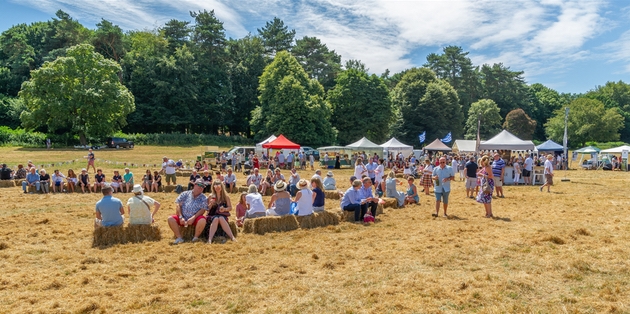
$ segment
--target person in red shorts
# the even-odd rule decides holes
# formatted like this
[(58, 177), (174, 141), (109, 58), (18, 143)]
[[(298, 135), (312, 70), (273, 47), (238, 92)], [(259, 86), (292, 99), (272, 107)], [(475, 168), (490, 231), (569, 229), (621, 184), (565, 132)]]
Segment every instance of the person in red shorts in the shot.
[(206, 225), (206, 218), (204, 214), (208, 207), (207, 197), (203, 193), (203, 191), (206, 186), (202, 179), (196, 180), (192, 190), (182, 192), (176, 199), (176, 214), (168, 218), (168, 223), (176, 237), (174, 244), (179, 244), (184, 242), (181, 233), (180, 227), (186, 227), (190, 226), (195, 228), (194, 236), (192, 240), (194, 242), (199, 241), (198, 237), (203, 231)]

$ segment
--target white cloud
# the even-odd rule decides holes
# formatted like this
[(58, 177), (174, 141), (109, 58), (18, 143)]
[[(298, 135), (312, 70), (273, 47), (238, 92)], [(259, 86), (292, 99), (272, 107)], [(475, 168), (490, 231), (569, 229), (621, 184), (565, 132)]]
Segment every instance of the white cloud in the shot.
[(605, 51), (604, 56), (608, 62), (621, 62), (623, 67), (622, 72), (626, 73), (630, 72), (630, 31), (626, 31), (615, 41), (604, 44), (601, 48), (601, 50)]

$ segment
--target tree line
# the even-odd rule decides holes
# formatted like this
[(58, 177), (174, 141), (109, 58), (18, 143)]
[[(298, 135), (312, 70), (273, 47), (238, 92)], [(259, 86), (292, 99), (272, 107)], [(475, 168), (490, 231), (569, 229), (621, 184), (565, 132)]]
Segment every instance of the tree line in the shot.
[(501, 63), (474, 65), (464, 50), (457, 46), (447, 46), (439, 53), (428, 54), (424, 66), (393, 73), (372, 74), (360, 60), (349, 60), (342, 65), (341, 56), (316, 37), (296, 38), (296, 32), (277, 17), (253, 33), (239, 39), (227, 38), (222, 23), (212, 11), (190, 12), (192, 21), (171, 20), (155, 30), (126, 31), (104, 19), (90, 30), (61, 10), (49, 21), (15, 25), (0, 35), (0, 125), (55, 134), (71, 134), (84, 143), (87, 139), (105, 137), (121, 130), (127, 133), (192, 133), (237, 135), (257, 139), (280, 133), (304, 145), (346, 145), (365, 136), (378, 144), (393, 136), (406, 143), (418, 146), (418, 135), (425, 131), (428, 142), (452, 132), (453, 138), (476, 138), (478, 122), (481, 118), (481, 137), (487, 139), (504, 128), (524, 139), (562, 141), (564, 126), (564, 108), (569, 106), (569, 137), (572, 147), (591, 141), (630, 141), (630, 85), (623, 82), (610, 82), (581, 94), (560, 93), (541, 84), (526, 84), (522, 71), (515, 71)]

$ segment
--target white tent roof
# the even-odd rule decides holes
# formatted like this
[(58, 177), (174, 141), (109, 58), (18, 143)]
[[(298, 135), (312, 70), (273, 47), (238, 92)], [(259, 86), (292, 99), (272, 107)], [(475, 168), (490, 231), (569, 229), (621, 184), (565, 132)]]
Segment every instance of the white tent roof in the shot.
[(455, 140), (453, 147), (452, 146), (453, 151), (464, 152), (475, 152), (476, 140)]
[(492, 138), (486, 141), (481, 142), (479, 149), (482, 150), (534, 150), (536, 145), (531, 141), (525, 141), (520, 139), (506, 130), (504, 130)]
[(271, 135), (270, 137), (261, 142), (256, 144), (256, 150), (258, 151), (262, 151), (263, 149), (262, 145), (263, 145), (272, 141), (276, 139), (277, 137), (275, 135)]
[(394, 137), (387, 141), (387, 142), (380, 145), (382, 147), (389, 150), (407, 150), (405, 149), (413, 150), (413, 147), (402, 143), (395, 138)]
[(381, 146), (372, 142), (365, 137), (364, 137), (358, 141), (353, 143), (346, 146), (348, 148), (382, 148)]
[(630, 146), (626, 145), (622, 145), (624, 146), (621, 146), (604, 150), (601, 151), (601, 153), (622, 153), (624, 149), (630, 152)]

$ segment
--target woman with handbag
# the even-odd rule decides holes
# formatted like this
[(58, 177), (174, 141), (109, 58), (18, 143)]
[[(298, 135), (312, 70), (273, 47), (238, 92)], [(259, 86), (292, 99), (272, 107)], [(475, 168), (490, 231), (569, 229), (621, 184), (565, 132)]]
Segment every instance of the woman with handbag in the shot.
[(208, 205), (209, 211), (207, 219), (209, 223), (208, 243), (211, 243), (219, 226), (220, 224), (224, 234), (233, 241), (236, 242), (228, 223), (228, 218), (230, 215), (230, 211), (232, 208), (230, 199), (227, 194), (223, 182), (215, 179), (212, 185), (212, 191), (211, 195), (208, 199)]
[(481, 169), (477, 173), (477, 177), (481, 179), (481, 189), (480, 193), (478, 193), (476, 201), (483, 204), (485, 208), (486, 212), (485, 218), (493, 218), (492, 209), (492, 193), (494, 189), (494, 178), (490, 164), (488, 156), (484, 156), (480, 162)]

